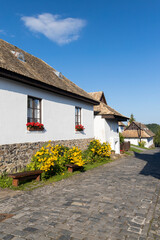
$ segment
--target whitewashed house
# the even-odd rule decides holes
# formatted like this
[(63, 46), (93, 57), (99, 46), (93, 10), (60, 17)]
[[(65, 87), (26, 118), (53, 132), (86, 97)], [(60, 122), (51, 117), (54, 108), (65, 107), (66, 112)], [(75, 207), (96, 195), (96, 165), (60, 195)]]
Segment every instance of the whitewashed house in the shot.
[(119, 132), (118, 121), (126, 121), (129, 119), (112, 108), (108, 105), (103, 92), (102, 91), (100, 92), (95, 92), (89, 93), (95, 100), (99, 101), (99, 105), (94, 106), (94, 137), (102, 142), (109, 142), (111, 145), (112, 150), (114, 150), (118, 155), (120, 152), (120, 145)]
[(144, 141), (145, 143), (145, 147), (148, 148), (154, 145), (153, 140), (153, 138), (155, 135), (152, 131), (147, 128), (148, 127), (143, 124), (135, 121), (133, 121), (124, 131), (122, 134), (124, 137), (124, 141), (126, 141), (126, 142), (130, 141), (131, 144), (138, 145), (140, 141)]
[(118, 122), (119, 129), (119, 133), (122, 133), (125, 129), (126, 127), (124, 123), (120, 121), (121, 122)]
[[(77, 145), (84, 148), (94, 136), (94, 121), (93, 106), (99, 103), (87, 93), (43, 61), (16, 47), (0, 39), (0, 127), (1, 131), (0, 138), (0, 164), (1, 168), (5, 166), (11, 166), (9, 170), (13, 167), (20, 165), (23, 165), (22, 162), (27, 162), (35, 150), (39, 148), (45, 141), (60, 141), (57, 143), (62, 143), (69, 146), (73, 145)], [(27, 122), (39, 122), (44, 124), (44, 129), (40, 131), (28, 131), (26, 125)], [(84, 131), (80, 132), (75, 131), (75, 124), (81, 124), (85, 127)], [(8, 163), (6, 164), (7, 159), (9, 159)]]

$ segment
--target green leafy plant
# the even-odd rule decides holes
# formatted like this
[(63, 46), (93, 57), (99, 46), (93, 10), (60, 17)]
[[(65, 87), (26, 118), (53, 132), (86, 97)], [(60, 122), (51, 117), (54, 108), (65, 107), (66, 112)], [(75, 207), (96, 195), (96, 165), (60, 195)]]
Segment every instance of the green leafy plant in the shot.
[(122, 134), (123, 133), (119, 133), (120, 143), (124, 143), (124, 138)]
[(145, 141), (142, 141), (138, 142), (139, 147), (140, 147), (144, 148), (146, 144), (146, 142)]
[(154, 138), (154, 143), (156, 147), (159, 147), (160, 145), (160, 129), (156, 134)]
[(42, 177), (46, 177), (47, 178), (52, 175), (59, 174), (65, 170), (65, 163), (66, 157), (65, 159), (64, 154), (70, 149), (62, 145), (60, 145), (52, 146), (49, 141), (48, 145), (43, 147), (34, 155), (33, 156), (31, 160), (31, 163), (27, 165), (27, 170), (43, 170), (44, 172), (42, 175)]
[(64, 158), (66, 163), (68, 163), (77, 165), (81, 167), (83, 166), (85, 162), (84, 161), (82, 158), (82, 154), (81, 150), (77, 147), (73, 146), (75, 147), (73, 147), (66, 152), (65, 151)]
[(89, 145), (87, 150), (83, 153), (83, 156), (86, 160), (86, 162), (96, 162), (101, 161), (110, 157), (111, 153), (111, 148), (110, 144), (109, 144), (105, 142), (101, 144), (99, 140), (95, 140), (91, 141)]
[(135, 118), (133, 114), (131, 114), (129, 121), (130, 125), (134, 120), (135, 122)]
[(11, 178), (6, 175), (8, 174), (4, 174), (0, 175), (0, 187), (3, 188), (10, 188), (12, 185), (12, 179)]

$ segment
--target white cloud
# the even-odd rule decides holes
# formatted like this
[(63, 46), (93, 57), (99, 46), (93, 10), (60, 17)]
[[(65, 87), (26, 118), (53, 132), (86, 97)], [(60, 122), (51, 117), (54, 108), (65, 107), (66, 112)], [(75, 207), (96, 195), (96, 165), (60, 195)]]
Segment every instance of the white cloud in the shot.
[(54, 15), (47, 13), (43, 13), (45, 14), (38, 15), (37, 17), (33, 17), (25, 16), (21, 18), (24, 22), (26, 27), (27, 27), (33, 32), (37, 32), (43, 34), (48, 38), (53, 41), (61, 45), (69, 43), (78, 39), (80, 30), (86, 25), (86, 21), (81, 19), (75, 18), (67, 18), (63, 19), (58, 15)]
[(6, 35), (4, 34), (6, 34), (4, 30), (2, 29), (0, 29), (0, 34)]

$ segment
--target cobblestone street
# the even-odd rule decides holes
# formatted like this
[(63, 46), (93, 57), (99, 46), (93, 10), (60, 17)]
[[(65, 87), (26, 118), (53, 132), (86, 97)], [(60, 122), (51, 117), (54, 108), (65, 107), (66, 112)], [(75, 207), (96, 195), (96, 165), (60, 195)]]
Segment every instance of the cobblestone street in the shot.
[(136, 153), (135, 157), (124, 158), (89, 171), (72, 177), (66, 180), (28, 192), (18, 193), (17, 195), (0, 198), (0, 213), (6, 213), (13, 214), (12, 217), (0, 222), (0, 239), (9, 240), (11, 239), (16, 240), (33, 239), (44, 240), (55, 239), (59, 240), (80, 239), (96, 240), (100, 239), (121, 240), (126, 239), (149, 240), (160, 239), (160, 154), (159, 149), (144, 152), (141, 154)]

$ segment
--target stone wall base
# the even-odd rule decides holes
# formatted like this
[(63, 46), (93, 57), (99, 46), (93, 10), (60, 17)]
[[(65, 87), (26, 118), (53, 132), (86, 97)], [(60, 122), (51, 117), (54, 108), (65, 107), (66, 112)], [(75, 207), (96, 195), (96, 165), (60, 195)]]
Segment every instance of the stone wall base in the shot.
[[(34, 143), (27, 143), (17, 144), (1, 145), (0, 148), (0, 174), (7, 172), (16, 172), (20, 171), (25, 168), (27, 164), (31, 161), (31, 157), (43, 146), (48, 142), (36, 142)], [(68, 147), (76, 146), (80, 148), (81, 150), (85, 150), (90, 141), (94, 139), (91, 138), (89, 139), (82, 139), (70, 140), (66, 140), (52, 141), (51, 144), (54, 145), (60, 144), (64, 145)]]

